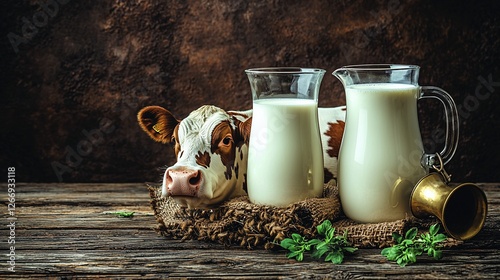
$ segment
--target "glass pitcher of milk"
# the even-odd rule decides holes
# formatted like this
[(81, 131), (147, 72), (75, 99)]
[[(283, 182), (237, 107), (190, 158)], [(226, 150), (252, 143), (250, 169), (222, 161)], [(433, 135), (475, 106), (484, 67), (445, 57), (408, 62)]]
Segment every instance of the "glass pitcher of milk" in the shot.
[(287, 68), (263, 68), (249, 69), (245, 71), (250, 82), (253, 99), (253, 113), (249, 143), (247, 178), (247, 187), (249, 199), (252, 203), (282, 207), (309, 198), (321, 196), (323, 189), (323, 158), (318, 119), (318, 96), (320, 86), (325, 70), (319, 69), (285, 67)]
[(392, 221), (410, 216), (409, 199), (412, 190), (417, 182), (428, 173), (430, 167), (437, 163), (436, 154), (426, 154), (423, 147), (417, 113), (417, 100), (427, 98), (439, 99), (444, 106), (446, 125), (446, 142), (440, 154), (445, 165), (451, 159), (455, 152), (458, 142), (459, 122), (456, 106), (450, 95), (440, 88), (418, 85), (419, 67), (412, 65), (356, 65), (343, 67), (334, 71), (333, 75), (343, 83), (346, 94), (346, 121), (344, 133), (339, 153), (338, 174), (339, 193), (343, 210), (346, 216), (358, 222), (375, 222)]

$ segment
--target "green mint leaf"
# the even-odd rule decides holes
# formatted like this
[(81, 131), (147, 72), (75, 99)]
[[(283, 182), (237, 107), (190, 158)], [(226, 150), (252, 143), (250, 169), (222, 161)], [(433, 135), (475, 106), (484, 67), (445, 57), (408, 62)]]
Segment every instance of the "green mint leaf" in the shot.
[(315, 246), (322, 242), (322, 240), (318, 239), (314, 239), (307, 241), (307, 244), (310, 246)]
[(427, 252), (428, 254), (428, 256), (433, 257), (435, 256), (436, 252), (437, 251), (433, 248), (428, 248)]
[(396, 232), (395, 231), (392, 235), (393, 238), (397, 244), (401, 243), (403, 239), (403, 237), (399, 234)]
[(414, 244), (413, 240), (409, 239), (405, 239), (401, 242), (400, 243), (401, 245), (408, 246)]
[(287, 238), (283, 239), (280, 243), (280, 246), (290, 251), (287, 255), (288, 258), (294, 258), (298, 261), (302, 261), (304, 256), (303, 254), (305, 250), (309, 250), (310, 249), (310, 245), (306, 242), (304, 237), (303, 237), (299, 234), (294, 233), (293, 235), (292, 233), (292, 238)]
[(409, 263), (413, 263), (416, 262), (417, 254), (418, 253), (414, 251), (416, 250), (410, 249), (406, 252), (406, 255)]
[(398, 233), (394, 232), (392, 236), (396, 244), (391, 247), (385, 248), (380, 253), (390, 261), (396, 261), (397, 264), (402, 267), (417, 261), (417, 257), (421, 255), (425, 252), (430, 256), (437, 260), (442, 259), (442, 251), (438, 250), (439, 246), (439, 242), (446, 240), (447, 236), (443, 234), (439, 234), (439, 225), (435, 224), (429, 228), (429, 232), (421, 234), (417, 239), (418, 229), (415, 227), (411, 228), (404, 234), (404, 238)]
[(313, 249), (312, 254), (312, 258), (321, 258), (325, 256), (325, 261), (330, 261), (335, 264), (341, 264), (344, 258), (344, 252), (349, 253), (355, 252), (358, 249), (352, 246), (347, 239), (348, 234), (347, 230), (340, 236), (335, 236), (335, 229), (329, 220), (324, 220), (317, 228), (318, 234), (324, 236), (324, 239), (315, 239), (309, 240), (297, 233), (292, 234), (290, 238), (285, 238), (279, 244), (282, 248), (290, 250), (286, 257), (290, 258), (294, 258), (298, 261), (302, 261), (304, 257), (304, 253)]
[(439, 232), (440, 227), (439, 224), (433, 224), (435, 225), (431, 225), (429, 229), (429, 231), (430, 235), (434, 236), (435, 235)]
[(343, 250), (349, 253), (353, 253), (358, 250), (358, 248), (352, 247), (346, 247), (342, 248), (345, 249)]
[(434, 237), (432, 242), (433, 244), (441, 242), (446, 240), (447, 238), (448, 237), (444, 234), (439, 234)]
[(317, 230), (318, 234), (323, 235), (321, 236), (326, 236), (327, 231), (332, 228), (332, 225), (330, 221), (328, 220), (324, 220), (318, 227), (317, 225)]
[(392, 251), (396, 248), (393, 247), (388, 247), (384, 248), (381, 252), (381, 256), (382, 255), (387, 257), (390, 253)]
[(341, 264), (343, 262), (344, 256), (342, 252), (341, 251), (339, 252), (330, 252), (325, 259), (325, 261), (330, 261), (335, 264)]
[(397, 260), (399, 256), (403, 255), (403, 251), (397, 246), (393, 247), (389, 247), (382, 250), (382, 255), (386, 257), (387, 257), (388, 260), (393, 261)]
[(400, 258), (399, 257), (396, 261), (398, 265), (402, 266), (400, 267), (405, 267), (406, 265), (407, 263), (408, 265), (407, 259), (406, 261), (404, 257)]
[(328, 243), (325, 241), (321, 241), (320, 243), (316, 244), (315, 248), (316, 250), (320, 250), (320, 249), (324, 248), (328, 249)]
[(413, 240), (417, 235), (418, 231), (419, 230), (415, 227), (413, 227), (407, 231), (405, 235), (405, 239)]
[(387, 256), (388, 260), (394, 261), (401, 257), (403, 255), (402, 251), (396, 250), (392, 250), (394, 251), (390, 251)]
[(296, 243), (300, 243), (304, 241), (304, 236), (303, 238), (300, 234), (296, 233), (293, 233), (291, 236), (293, 241), (298, 242)]
[(111, 214), (115, 215), (119, 217), (131, 217), (133, 216), (135, 212), (121, 211), (118, 211), (114, 212), (109, 212), (109, 214)]
[(313, 252), (312, 257), (314, 258), (318, 258), (318, 259), (322, 257), (323, 255), (329, 251), (329, 248), (327, 247), (323, 247), (321, 248), (315, 248), (317, 249)]
[(285, 249), (289, 249), (290, 247), (295, 245), (296, 244), (295, 241), (290, 238), (286, 238), (284, 239), (280, 242), (280, 246)]
[(421, 239), (427, 242), (429, 242), (433, 239), (432, 238), (430, 233), (426, 233), (421, 235)]
[(328, 229), (325, 235), (325, 236), (327, 240), (331, 240), (334, 239), (335, 229), (336, 228), (331, 228), (329, 229)]
[(433, 253), (433, 258), (437, 260), (440, 260), (442, 257), (442, 251), (440, 250), (435, 250)]
[(303, 252), (301, 251), (296, 251), (292, 252), (286, 255), (290, 259), (294, 258), (298, 261), (302, 261), (303, 259)]
[(332, 261), (333, 257), (336, 252), (331, 252), (326, 256), (325, 261), (325, 262)]

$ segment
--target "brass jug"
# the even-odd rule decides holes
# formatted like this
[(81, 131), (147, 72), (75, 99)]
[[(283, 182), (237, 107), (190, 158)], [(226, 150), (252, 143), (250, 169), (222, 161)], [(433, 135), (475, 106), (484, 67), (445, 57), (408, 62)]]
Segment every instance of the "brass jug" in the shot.
[(466, 240), (472, 238), (481, 230), (484, 225), (487, 213), (487, 200), (483, 191), (477, 186), (471, 183), (464, 183), (454, 187), (448, 185), (450, 177), (443, 168), (437, 168), (438, 173), (432, 173), (424, 177), (417, 183), (410, 196), (410, 207), (413, 215), (418, 218), (423, 218), (432, 215), (436, 216), (442, 223), (447, 233), (452, 237), (459, 240)]

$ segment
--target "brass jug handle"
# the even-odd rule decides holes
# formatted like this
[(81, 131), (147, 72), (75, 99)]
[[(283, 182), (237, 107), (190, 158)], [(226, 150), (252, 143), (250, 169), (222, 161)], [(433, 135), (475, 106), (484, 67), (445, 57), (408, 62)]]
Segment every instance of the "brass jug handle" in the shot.
[(449, 183), (451, 181), (451, 177), (452, 175), (450, 174), (445, 170), (443, 160), (439, 152), (435, 154), (438, 160), (439, 164), (433, 164), (432, 167), (434, 169), (439, 173), (441, 174), (445, 182), (445, 183)]

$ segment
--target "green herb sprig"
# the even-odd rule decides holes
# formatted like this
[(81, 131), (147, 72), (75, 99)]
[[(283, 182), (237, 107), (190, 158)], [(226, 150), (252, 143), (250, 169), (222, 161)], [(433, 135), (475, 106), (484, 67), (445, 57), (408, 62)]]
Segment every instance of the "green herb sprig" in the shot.
[(429, 232), (424, 233), (417, 237), (418, 231), (416, 227), (409, 229), (404, 236), (404, 237), (395, 232), (392, 236), (396, 243), (396, 244), (391, 247), (386, 248), (382, 250), (381, 254), (386, 257), (390, 261), (396, 261), (399, 266), (404, 267), (408, 264), (415, 263), (417, 260), (417, 256), (421, 255), (425, 252), (431, 257), (437, 260), (442, 258), (441, 244), (439, 244), (447, 239), (447, 235), (438, 233), (440, 228), (439, 224), (434, 224), (429, 228)]
[(112, 214), (117, 216), (120, 217), (125, 217), (130, 218), (128, 217), (133, 217), (133, 216), (135, 212), (123, 211), (118, 211), (116, 212), (108, 212), (108, 214)]
[(340, 264), (343, 262), (345, 253), (353, 253), (358, 249), (351, 246), (347, 239), (347, 231), (345, 231), (343, 235), (335, 235), (335, 229), (329, 220), (326, 220), (317, 227), (317, 233), (325, 238), (323, 239), (314, 239), (308, 240), (299, 234), (295, 233), (291, 235), (291, 238), (286, 238), (281, 241), (280, 245), (281, 247), (290, 251), (287, 255), (288, 258), (294, 258), (298, 261), (302, 261), (304, 258), (304, 253), (307, 251), (313, 250), (311, 257), (320, 259), (325, 255), (325, 261), (330, 261), (335, 264)]

